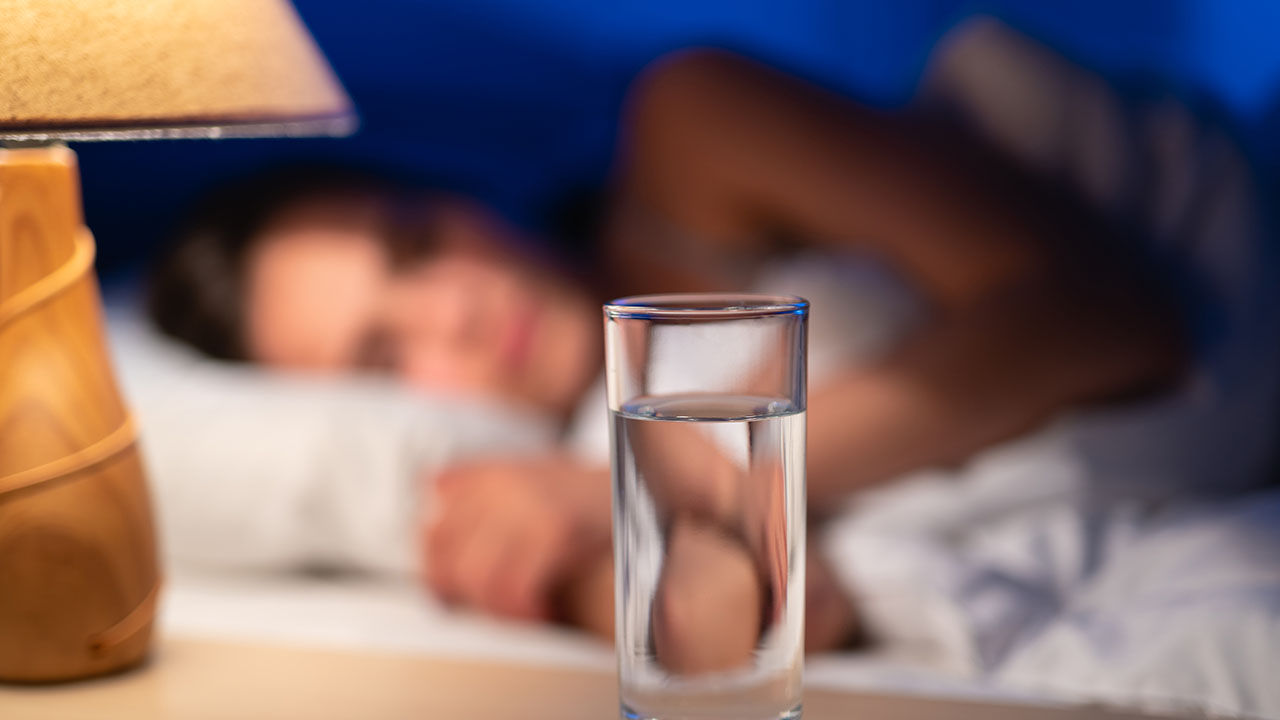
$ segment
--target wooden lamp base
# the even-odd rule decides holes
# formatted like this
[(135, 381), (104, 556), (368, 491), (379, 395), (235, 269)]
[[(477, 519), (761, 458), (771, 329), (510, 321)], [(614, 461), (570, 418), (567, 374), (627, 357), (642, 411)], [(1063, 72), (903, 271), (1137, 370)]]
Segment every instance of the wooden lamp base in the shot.
[(92, 271), (93, 241), (82, 222), (75, 155), (64, 146), (0, 151), (0, 681), (43, 682), (67, 680), (115, 671), (142, 662), (148, 650), (159, 582), (151, 505), (129, 415), (121, 400), (105, 345), (98, 288)]

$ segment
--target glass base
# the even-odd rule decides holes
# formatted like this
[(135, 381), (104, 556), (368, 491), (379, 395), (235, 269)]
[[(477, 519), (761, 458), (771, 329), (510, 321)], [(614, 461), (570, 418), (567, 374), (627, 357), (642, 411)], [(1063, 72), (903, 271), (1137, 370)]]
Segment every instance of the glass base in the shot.
[(623, 702), (620, 706), (620, 717), (624, 720), (727, 720), (731, 717), (735, 720), (799, 720), (802, 716), (802, 705), (797, 705), (793, 708), (778, 715), (754, 716), (747, 718), (737, 714), (724, 716), (703, 714), (692, 715), (680, 714), (656, 716), (645, 713), (640, 713), (633, 710)]

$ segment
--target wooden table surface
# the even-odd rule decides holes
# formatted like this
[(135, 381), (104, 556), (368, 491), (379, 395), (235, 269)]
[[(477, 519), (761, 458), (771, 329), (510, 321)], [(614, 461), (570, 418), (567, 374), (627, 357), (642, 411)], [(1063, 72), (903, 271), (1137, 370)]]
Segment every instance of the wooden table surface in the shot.
[[(0, 686), (0, 717), (4, 720), (240, 720), (304, 718), (308, 720), (426, 720), (430, 718), (549, 720), (610, 720), (618, 717), (614, 674), (475, 661), (169, 638), (161, 643), (150, 665), (125, 674), (77, 683), (52, 686)], [(1081, 720), (1151, 720), (1151, 716), (1107, 712), (1096, 708), (1058, 709), (814, 690), (804, 695), (805, 720), (867, 719), (872, 720)]]

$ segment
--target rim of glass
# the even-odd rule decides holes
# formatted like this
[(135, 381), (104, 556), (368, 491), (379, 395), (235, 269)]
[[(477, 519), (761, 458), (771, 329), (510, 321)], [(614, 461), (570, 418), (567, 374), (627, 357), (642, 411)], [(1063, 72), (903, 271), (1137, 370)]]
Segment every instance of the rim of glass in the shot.
[(810, 303), (802, 297), (791, 295), (744, 293), (677, 293), (673, 294), (651, 294), (631, 296), (616, 299), (604, 305), (605, 313), (609, 318), (699, 320), (748, 318), (789, 315), (807, 315)]

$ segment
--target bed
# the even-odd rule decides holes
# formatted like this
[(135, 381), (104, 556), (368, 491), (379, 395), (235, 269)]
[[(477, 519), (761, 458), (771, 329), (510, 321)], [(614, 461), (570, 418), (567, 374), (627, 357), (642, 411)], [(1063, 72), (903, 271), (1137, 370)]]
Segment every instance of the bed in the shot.
[[(1264, 487), (1206, 498), (1101, 502), (1089, 487), (1099, 479), (1078, 420), (1067, 419), (1028, 437), (984, 453), (960, 469), (920, 473), (883, 492), (858, 498), (813, 549), (830, 553), (880, 643), (874, 650), (809, 658), (806, 677), (811, 687), (851, 688), (1049, 704), (1100, 702), (1147, 710), (1280, 717), (1280, 491)], [(141, 426), (168, 570), (160, 627), (168, 634), (386, 651), (438, 657), (470, 657), (578, 668), (611, 667), (610, 648), (575, 631), (503, 622), (441, 607), (414, 580), (419, 477), (467, 455), (529, 452), (548, 447), (555, 435), (545, 422), (510, 409), (407, 393), (377, 380), (326, 381), (289, 377), (206, 361), (154, 335), (129, 303), (116, 302), (108, 315), (118, 369)], [(1125, 418), (1103, 417), (1100, 424), (1123, 425)]]

